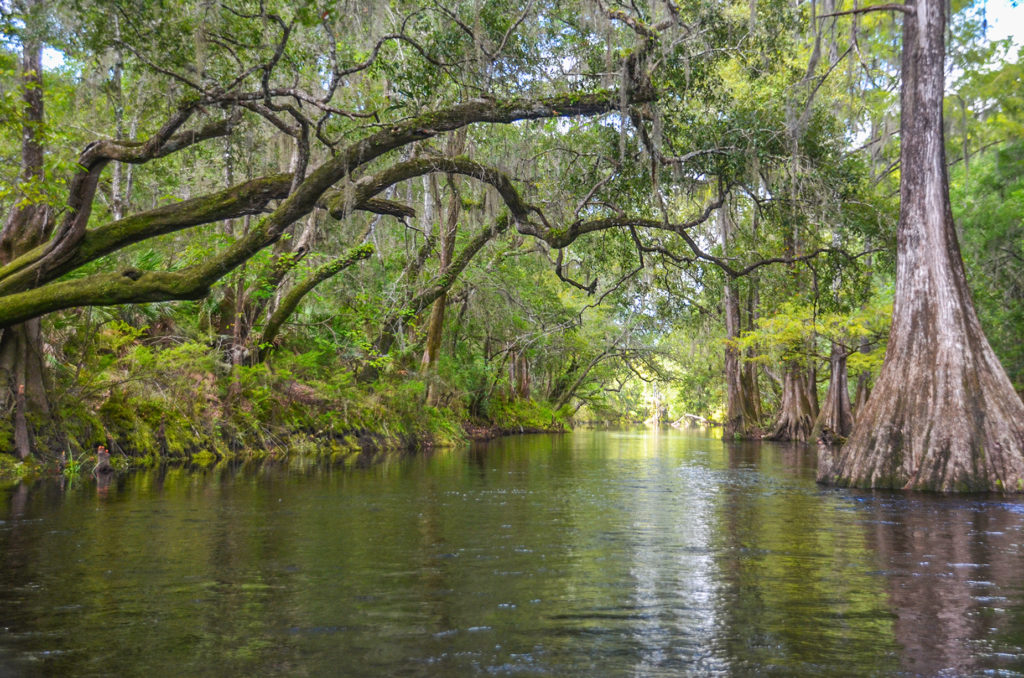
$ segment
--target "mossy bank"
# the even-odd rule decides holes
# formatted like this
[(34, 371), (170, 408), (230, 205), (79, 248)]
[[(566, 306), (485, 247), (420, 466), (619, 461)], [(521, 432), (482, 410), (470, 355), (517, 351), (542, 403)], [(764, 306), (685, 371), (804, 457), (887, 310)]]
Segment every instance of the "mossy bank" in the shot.
[(411, 451), (463, 443), (472, 438), (504, 433), (566, 429), (567, 417), (544, 403), (494, 394), (472, 412), (466, 405), (474, 399), (450, 397), (436, 406), (428, 403), (426, 382), (404, 374), (384, 374), (372, 384), (359, 384), (352, 371), (332, 369), (321, 354), (282, 355), (279, 359), (253, 366), (225, 365), (216, 351), (201, 343), (189, 342), (159, 348), (148, 346), (125, 328), (108, 336), (109, 346), (99, 356), (103, 369), (56, 384), (52, 417), (31, 422), (38, 454), (25, 464), (12, 458), (12, 431), (0, 428), (0, 474), (7, 483), (66, 468), (69, 460), (83, 460), (77, 469), (88, 473), (92, 455), (100, 444), (110, 449), (113, 462), (123, 468), (175, 463), (206, 467), (224, 460), (300, 457), (349, 465), (384, 451)]

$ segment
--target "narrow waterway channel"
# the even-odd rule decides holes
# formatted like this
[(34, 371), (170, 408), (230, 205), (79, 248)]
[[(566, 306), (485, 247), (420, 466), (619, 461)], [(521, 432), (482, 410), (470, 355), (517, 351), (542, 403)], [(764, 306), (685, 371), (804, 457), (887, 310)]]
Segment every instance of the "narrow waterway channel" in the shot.
[(282, 466), (155, 471), (128, 475), (103, 492), (87, 480), (63, 489), (53, 482), (0, 491), (0, 675), (383, 676), (545, 675), (556, 676), (801, 675), (1024, 675), (1024, 502), (1016, 499), (945, 497), (826, 489), (814, 484), (814, 456), (806, 447), (724, 443), (703, 433), (583, 431), (566, 435), (513, 437), (464, 450), (444, 450), (358, 469)]

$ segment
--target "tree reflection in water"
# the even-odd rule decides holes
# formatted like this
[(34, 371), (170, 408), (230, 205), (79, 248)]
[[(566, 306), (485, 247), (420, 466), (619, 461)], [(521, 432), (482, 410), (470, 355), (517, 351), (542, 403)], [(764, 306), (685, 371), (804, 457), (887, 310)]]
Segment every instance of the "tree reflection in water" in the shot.
[(509, 438), (475, 451), (444, 450), (358, 469), (281, 464), (221, 466), (201, 474), (170, 468), (120, 476), (104, 495), (94, 481), (0, 488), (0, 674), (87, 675), (387, 675), (462, 676), (525, 671), (558, 676), (625, 675), (967, 675), (1024, 669), (1024, 573), (1021, 549), (1024, 503), (1001, 498), (971, 499), (842, 490), (817, 486), (813, 449), (769, 443), (725, 443), (706, 434), (645, 431)]
[[(934, 675), (938, 673), (961, 675), (996, 669), (1022, 669), (1019, 653), (1024, 631), (1020, 610), (1022, 580), (1024, 576), (1021, 542), (1024, 513), (1020, 504), (946, 497), (883, 495), (872, 498), (871, 519), (866, 524), (867, 544), (878, 556), (894, 616), (893, 631), (902, 648), (903, 668), (915, 674)], [(1009, 646), (1018, 650), (1012, 655), (1005, 651)]]
[(719, 640), (733, 670), (744, 675), (774, 670), (783, 675), (889, 675), (899, 659), (883, 582), (875, 575), (875, 558), (863, 535), (858, 512), (849, 511), (845, 498), (832, 491), (807, 491), (801, 480), (814, 474), (813, 459), (806, 445), (749, 442), (724, 444), (730, 472), (720, 485), (715, 551), (721, 575), (717, 603), (723, 614)]

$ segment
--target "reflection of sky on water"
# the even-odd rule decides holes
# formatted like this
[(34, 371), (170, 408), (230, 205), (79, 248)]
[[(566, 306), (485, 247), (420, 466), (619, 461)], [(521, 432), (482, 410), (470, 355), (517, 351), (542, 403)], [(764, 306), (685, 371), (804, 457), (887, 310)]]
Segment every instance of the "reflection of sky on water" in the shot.
[(650, 675), (666, 665), (683, 664), (696, 671), (723, 671), (728, 664), (714, 654), (716, 568), (711, 552), (711, 532), (714, 521), (715, 476), (710, 472), (708, 456), (694, 452), (684, 464), (668, 450), (679, 438), (650, 433), (642, 439), (644, 458), (658, 460), (631, 468), (628, 476), (638, 490), (627, 494), (624, 512), (632, 517), (630, 576), (633, 582), (633, 602), (639, 619), (631, 633), (639, 649), (634, 674), (640, 676)]

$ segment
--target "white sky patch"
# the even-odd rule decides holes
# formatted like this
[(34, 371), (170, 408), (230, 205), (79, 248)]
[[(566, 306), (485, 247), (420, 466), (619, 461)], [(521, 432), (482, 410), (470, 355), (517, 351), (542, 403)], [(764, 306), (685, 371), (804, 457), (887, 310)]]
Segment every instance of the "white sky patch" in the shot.
[(999, 40), (1011, 37), (1014, 47), (1020, 49), (1024, 44), (1024, 5), (1018, 1), (1006, 0), (988, 0), (985, 4), (986, 17), (988, 25), (987, 36), (990, 40)]
[(63, 53), (50, 47), (44, 47), (42, 56), (43, 68), (45, 70), (54, 70), (64, 65), (65, 58)]

